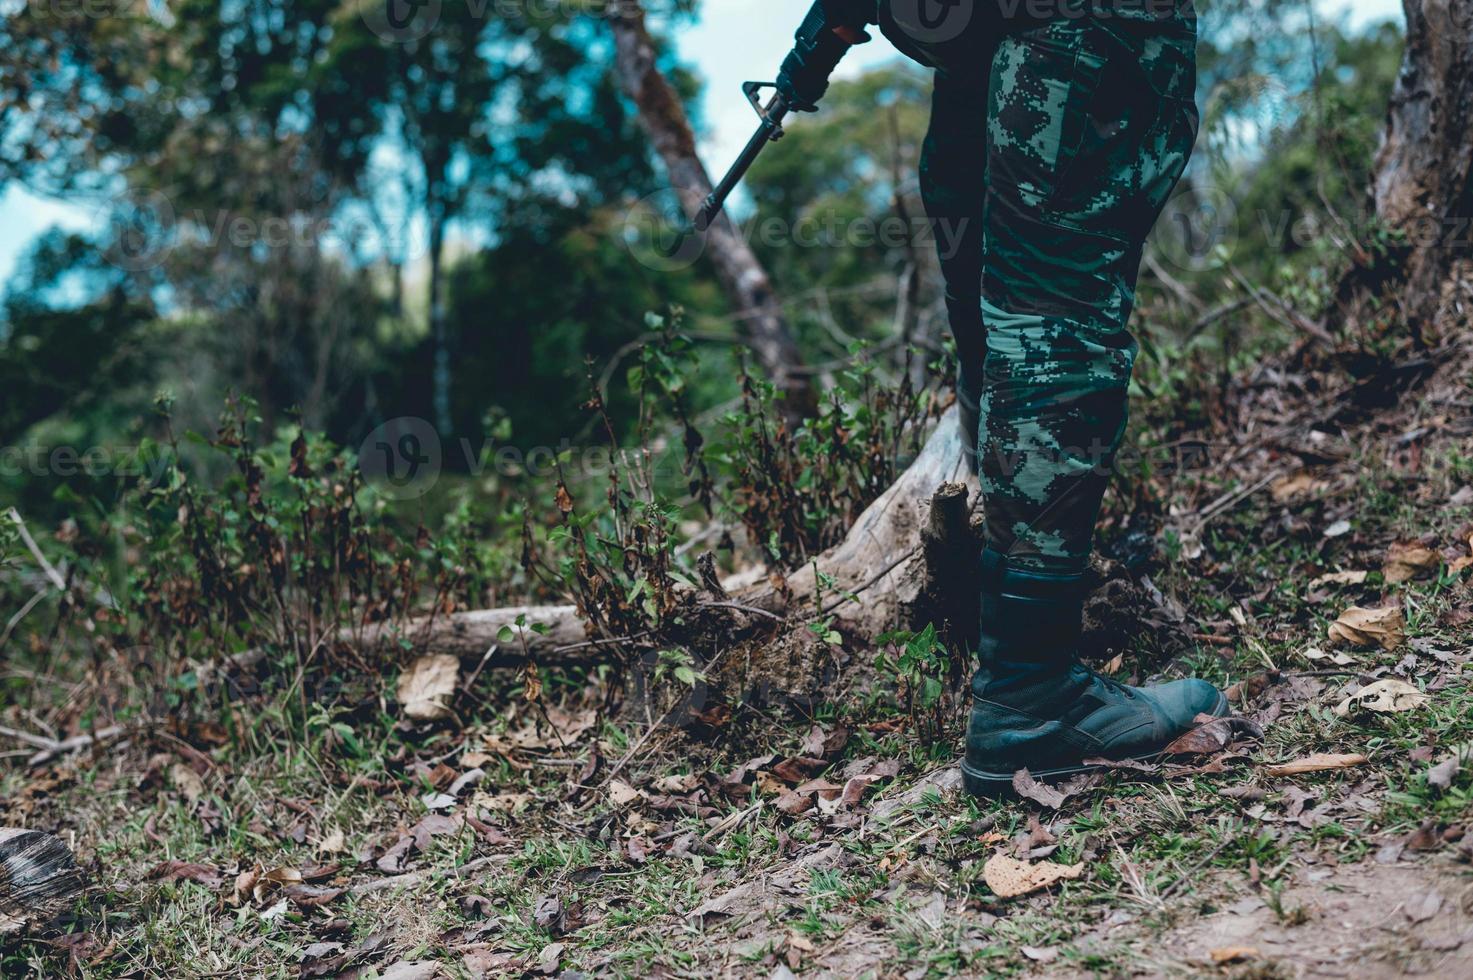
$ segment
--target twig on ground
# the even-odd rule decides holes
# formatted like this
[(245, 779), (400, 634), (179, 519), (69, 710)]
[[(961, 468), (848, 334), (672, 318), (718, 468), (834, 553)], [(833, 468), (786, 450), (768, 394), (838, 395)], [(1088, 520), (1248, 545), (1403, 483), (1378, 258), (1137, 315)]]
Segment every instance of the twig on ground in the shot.
[(704, 602), (699, 604), (701, 608), (726, 608), (740, 611), (764, 617), (774, 621), (781, 622), (786, 618), (761, 608), (740, 603), (725, 601), (716, 601), (714, 602)]
[(746, 819), (759, 811), (764, 805), (762, 801), (758, 801), (757, 803), (746, 809), (729, 815), (713, 826), (701, 838), (708, 843), (719, 834), (722, 840), (741, 825)]
[(46, 558), (33, 538), (19, 512), (14, 506), (8, 509), (8, 516), (15, 525), (22, 540), (43, 571), (54, 586), (63, 593), (67, 591), (67, 585), (65, 579), (55, 567)]
[(414, 885), (440, 874), (450, 877), (462, 877), (471, 872), (492, 864), (509, 860), (514, 855), (508, 854), (500, 854), (474, 859), (461, 866), (441, 872), (436, 869), (430, 869), (362, 882), (351, 886), (347, 889), (350, 894), (359, 895), (400, 887)]
[(1277, 468), (1247, 487), (1224, 494), (1209, 504), (1199, 512), (1193, 525), (1194, 529), (1200, 531), (1217, 515), (1235, 506), (1243, 500), (1255, 494), (1283, 475), (1283, 471)]
[(652, 722), (644, 733), (609, 772), (600, 785), (605, 786), (609, 785), (612, 781), (643, 747), (656, 730), (662, 726), (675, 709), (670, 709), (658, 721)]
[(1194, 338), (1218, 321), (1253, 304), (1254, 300), (1247, 298), (1239, 298), (1216, 307), (1200, 316), (1187, 331), (1183, 338), (1183, 343)]
[(843, 593), (839, 598), (820, 610), (820, 615), (825, 615), (847, 602), (856, 601), (858, 594), (867, 590), (881, 581), (893, 572), (897, 567), (919, 554), (921, 550), (920, 546), (916, 546), (909, 549), (891, 562), (883, 569), (865, 583), (851, 590), (839, 590)]
[(113, 725), (90, 734), (80, 735), (56, 742), (31, 757), (28, 761), (28, 766), (33, 767), (42, 765), (57, 757), (117, 738), (129, 731), (123, 725)]
[(1254, 285), (1246, 279), (1240, 271), (1230, 265), (1229, 272), (1265, 314), (1281, 324), (1303, 332), (1333, 349), (1336, 345), (1336, 340), (1321, 323), (1310, 319), (1291, 306), (1273, 292)]
[(1182, 883), (1195, 876), (1197, 872), (1201, 870), (1224, 851), (1229, 845), (1234, 842), (1232, 838), (1227, 838), (1205, 856), (1184, 871), (1168, 885), (1159, 892), (1159, 899), (1164, 902)]
[(558, 654), (575, 650), (601, 646), (616, 646), (625, 645), (653, 635), (653, 631), (646, 630), (626, 637), (606, 638), (601, 638), (564, 645), (552, 648), (551, 653)]
[(43, 587), (34, 594), (9, 620), (4, 631), (0, 636), (0, 648), (4, 647), (19, 624), (51, 591), (50, 587)]
[(499, 648), (499, 643), (492, 643), (487, 649), (475, 668), (462, 686), (462, 691), (468, 694), (473, 690), (475, 682), (484, 668), (486, 664)]
[(6, 727), (0, 725), (0, 736), (8, 737), (39, 749), (52, 750), (56, 749), (60, 743), (53, 739)]

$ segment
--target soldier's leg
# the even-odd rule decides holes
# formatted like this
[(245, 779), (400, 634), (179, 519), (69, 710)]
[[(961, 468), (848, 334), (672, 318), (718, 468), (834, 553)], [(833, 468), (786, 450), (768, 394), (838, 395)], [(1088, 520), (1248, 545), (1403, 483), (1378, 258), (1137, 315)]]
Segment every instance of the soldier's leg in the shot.
[(1126, 390), (1137, 348), (1128, 330), (1143, 242), (1185, 167), (1196, 135), (1194, 25), (1185, 16), (1159, 25), (1067, 18), (1004, 40), (994, 65), (990, 108), (989, 187), (986, 205), (984, 316), (988, 326), (983, 473), (990, 543), (1019, 567), (1064, 573), (1082, 571), (1089, 552), (1098, 509), (1126, 421)]
[(1143, 242), (1185, 166), (1195, 138), (1194, 78), (1195, 24), (1184, 14), (1168, 20), (1135, 23), (1071, 16), (1004, 38), (994, 60), (989, 89), (988, 164), (982, 302), (987, 351), (983, 373), (981, 470), (989, 543), (984, 555), (982, 640), (964, 772), (974, 792), (1002, 787), (1017, 767), (1054, 774), (1077, 771), (1084, 757), (1150, 755), (1186, 728), (1197, 713), (1226, 711), (1221, 692), (1199, 680), (1132, 690), (1102, 678), (1076, 664), (1084, 570), (1105, 485), (1126, 422), (1126, 390), (1137, 346), (1127, 331)]
[(957, 391), (963, 437), (969, 448), (967, 458), (975, 473), (980, 397), (985, 346), (981, 301), (987, 125), (987, 85), (994, 44), (985, 44), (969, 67), (938, 69), (935, 77), (929, 128), (922, 146), (919, 178), (921, 195), (931, 226), (946, 290), (945, 297), (949, 323), (958, 353)]

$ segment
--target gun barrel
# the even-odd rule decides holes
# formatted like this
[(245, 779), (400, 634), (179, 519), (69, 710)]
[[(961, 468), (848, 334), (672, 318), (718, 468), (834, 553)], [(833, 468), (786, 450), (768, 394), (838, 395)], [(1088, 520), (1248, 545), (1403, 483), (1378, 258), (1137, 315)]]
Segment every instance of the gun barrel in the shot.
[(761, 112), (762, 122), (733, 165), (704, 201), (693, 222), (695, 231), (704, 233), (720, 212), (730, 194), (768, 143), (782, 134), (782, 121), (791, 110), (814, 111), (828, 88), (830, 77), (849, 49), (849, 43), (838, 36), (826, 22), (822, 0), (817, 0), (810, 7), (795, 35), (795, 45), (783, 62), (775, 85), (777, 92)]
[(734, 163), (707, 197), (695, 219), (694, 224), (697, 231), (704, 232), (722, 209), (727, 199), (776, 132), (781, 131), (781, 125), (788, 112), (787, 100), (780, 94), (775, 94), (763, 110), (763, 120)]

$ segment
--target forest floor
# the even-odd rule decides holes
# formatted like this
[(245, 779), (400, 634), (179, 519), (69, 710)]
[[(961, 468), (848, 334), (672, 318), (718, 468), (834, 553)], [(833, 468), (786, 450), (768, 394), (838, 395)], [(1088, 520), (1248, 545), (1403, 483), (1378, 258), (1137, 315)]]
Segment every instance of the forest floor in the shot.
[(692, 728), (658, 725), (632, 711), (601, 718), (598, 686), (548, 679), (542, 709), (520, 703), (455, 728), (412, 729), (386, 712), (378, 728), (325, 725), (303, 741), (225, 740), (218, 725), (142, 732), (83, 753), (0, 770), (0, 823), (54, 830), (76, 850), (94, 886), (71, 914), (2, 948), (6, 975), (406, 977), (535, 975), (920, 977), (946, 975), (1314, 977), (1473, 977), (1473, 770), (1465, 755), (1473, 740), (1473, 614), (1466, 567), (1473, 564), (1473, 380), (1463, 351), (1389, 409), (1383, 384), (1323, 388), (1269, 367), (1242, 387), (1234, 436), (1206, 465), (1171, 477), (1166, 555), (1151, 578), (1193, 641), (1167, 664), (1130, 649), (1106, 665), (1121, 680), (1194, 673), (1230, 686), (1238, 710), (1262, 727), (1263, 738), (1206, 730), (1194, 755), (1118, 769), (1056, 790), (1020, 781), (1017, 799), (981, 802), (958, 792), (956, 723), (928, 741), (881, 672), (857, 668), (819, 703), (704, 711)]

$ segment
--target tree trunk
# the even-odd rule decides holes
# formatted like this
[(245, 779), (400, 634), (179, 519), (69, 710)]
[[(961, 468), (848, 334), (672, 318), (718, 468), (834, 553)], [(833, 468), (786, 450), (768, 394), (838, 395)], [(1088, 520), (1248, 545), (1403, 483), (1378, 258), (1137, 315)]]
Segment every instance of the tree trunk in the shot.
[(1391, 96), (1385, 139), (1375, 161), (1370, 197), (1377, 219), (1407, 239), (1388, 261), (1359, 260), (1341, 281), (1338, 298), (1347, 324), (1363, 327), (1376, 324), (1378, 309), (1397, 308), (1420, 345), (1464, 317), (1473, 293), (1473, 233), (1469, 224), (1473, 209), (1473, 0), (1402, 0), (1406, 16), (1406, 46), (1401, 72)]
[[(692, 128), (679, 98), (655, 63), (655, 49), (647, 29), (643, 8), (634, 0), (611, 0), (606, 10), (616, 44), (616, 70), (621, 88), (637, 107), (639, 123), (663, 163), (686, 216), (692, 219), (713, 185), (697, 154)], [(770, 278), (746, 241), (730, 221), (721, 218), (706, 231), (706, 252), (735, 310), (740, 328), (763, 370), (785, 396), (783, 410), (790, 420), (812, 413), (816, 401), (786, 319), (772, 289)]]
[(44, 922), (58, 915), (82, 889), (83, 878), (72, 854), (63, 842), (51, 834), (16, 828), (0, 828), (0, 935), (15, 931), (30, 923)]
[(443, 294), (443, 255), (445, 222), (433, 205), (430, 214), (430, 243), (428, 297), (429, 326), (432, 339), (432, 411), (441, 441), (449, 441), (453, 434), (453, 420), (451, 412), (451, 368), (447, 332), (445, 301)]

